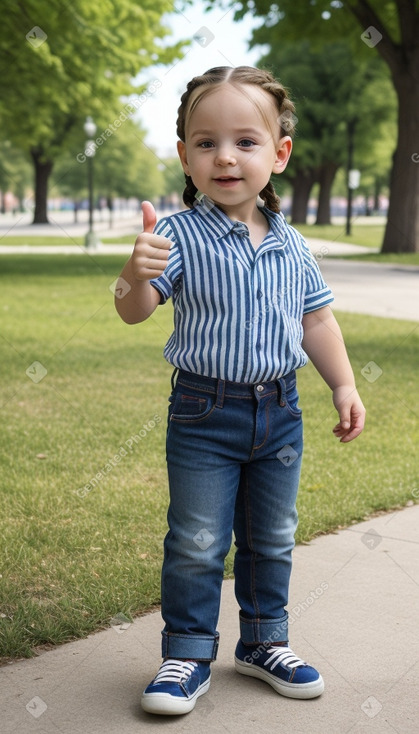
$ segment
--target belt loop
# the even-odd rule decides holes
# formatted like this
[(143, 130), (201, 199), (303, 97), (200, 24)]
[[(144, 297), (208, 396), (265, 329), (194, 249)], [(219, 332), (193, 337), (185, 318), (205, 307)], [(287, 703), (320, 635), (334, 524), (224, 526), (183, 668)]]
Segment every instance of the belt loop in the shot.
[(175, 388), (175, 378), (177, 374), (179, 371), (180, 370), (176, 367), (173, 372), (171, 378), (171, 384), (172, 392)]
[(278, 400), (278, 404), (282, 407), (286, 404), (284, 399), (286, 394), (285, 383), (284, 379), (282, 378), (278, 378), (276, 382), (277, 382)]
[(218, 380), (217, 389), (215, 407), (219, 408), (223, 408), (224, 401), (225, 387), (225, 380), (220, 379)]

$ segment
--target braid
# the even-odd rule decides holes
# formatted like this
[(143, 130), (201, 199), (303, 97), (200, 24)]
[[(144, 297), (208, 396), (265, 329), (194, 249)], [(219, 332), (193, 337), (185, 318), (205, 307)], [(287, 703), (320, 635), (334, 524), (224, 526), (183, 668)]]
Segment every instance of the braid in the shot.
[(280, 199), (276, 193), (272, 183), (268, 182), (264, 189), (258, 194), (263, 200), (267, 208), (274, 212), (279, 213), (280, 211)]
[[(280, 137), (294, 135), (297, 119), (295, 115), (295, 107), (288, 95), (287, 89), (267, 71), (247, 66), (237, 67), (214, 67), (203, 74), (194, 78), (187, 84), (187, 88), (181, 98), (181, 102), (178, 109), (177, 128), (177, 134), (180, 140), (185, 142), (185, 131), (187, 119), (192, 113), (199, 102), (209, 89), (227, 82), (240, 88), (244, 85), (256, 85), (272, 96), (275, 102), (278, 114), (277, 120), (280, 131)], [(275, 212), (279, 212), (280, 201), (270, 181), (259, 194), (268, 208)], [(190, 176), (185, 174), (186, 186), (183, 193), (183, 201), (190, 209), (194, 206), (197, 190)], [(191, 99), (192, 93), (201, 86), (201, 91)], [(263, 117), (265, 118), (263, 110), (259, 109)]]
[(183, 200), (187, 207), (193, 208), (194, 204), (196, 201), (196, 196), (198, 189), (194, 184), (191, 177), (185, 174), (185, 181), (186, 185), (183, 194)]

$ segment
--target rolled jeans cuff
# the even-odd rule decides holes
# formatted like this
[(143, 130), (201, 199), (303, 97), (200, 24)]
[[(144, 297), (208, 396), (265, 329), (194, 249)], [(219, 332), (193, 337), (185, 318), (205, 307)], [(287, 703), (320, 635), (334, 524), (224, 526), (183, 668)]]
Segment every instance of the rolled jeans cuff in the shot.
[(250, 619), (245, 617), (240, 614), (240, 634), (241, 640), (245, 645), (266, 644), (277, 642), (288, 642), (288, 613), (285, 613), (283, 617), (276, 619)]
[(189, 635), (177, 633), (169, 633), (162, 630), (162, 658), (189, 659), (203, 661), (214, 661), (217, 656), (219, 637), (218, 632), (215, 636), (207, 635)]

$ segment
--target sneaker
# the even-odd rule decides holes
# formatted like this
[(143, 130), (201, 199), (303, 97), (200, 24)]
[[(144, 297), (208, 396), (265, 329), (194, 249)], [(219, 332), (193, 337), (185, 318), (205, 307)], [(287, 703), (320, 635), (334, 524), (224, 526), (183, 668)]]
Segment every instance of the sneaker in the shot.
[(309, 699), (321, 695), (324, 689), (324, 682), (318, 671), (296, 656), (289, 647), (272, 645), (268, 647), (261, 644), (257, 646), (245, 646), (240, 640), (236, 646), (235, 661), (235, 668), (237, 672), (260, 679), (270, 684), (279, 693), (290, 698)]
[(208, 691), (210, 684), (210, 662), (185, 661), (177, 659), (167, 659), (162, 663), (156, 676), (143, 692), (141, 700), (142, 707), (146, 712), (165, 715), (175, 715), (189, 713), (195, 706), (197, 699)]

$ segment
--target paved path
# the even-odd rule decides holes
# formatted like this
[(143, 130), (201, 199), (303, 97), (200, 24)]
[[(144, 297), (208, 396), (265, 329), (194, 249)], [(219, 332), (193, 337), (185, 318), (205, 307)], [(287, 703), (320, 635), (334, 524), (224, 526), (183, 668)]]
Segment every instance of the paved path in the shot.
[(342, 243), (332, 243), (325, 241), (312, 239), (307, 242), (316, 256), (325, 279), (335, 294), (334, 309), (356, 313), (362, 313), (391, 318), (410, 320), (419, 322), (419, 267), (394, 264), (383, 264), (350, 260), (334, 259), (332, 255), (357, 254), (372, 250)]
[(418, 621), (419, 595), (419, 504), (394, 513), (386, 514), (296, 547), (290, 595), (291, 643), (297, 653), (319, 668), (325, 680), (325, 692), (320, 698), (308, 701), (286, 699), (277, 694), (265, 683), (239, 675), (234, 670), (232, 661), (238, 633), (238, 612), (231, 580), (224, 582), (220, 622), (220, 646), (209, 692), (199, 700), (194, 711), (183, 717), (162, 717), (145, 714), (139, 707), (140, 692), (154, 675), (159, 664), (161, 619), (159, 611), (137, 619), (123, 631), (111, 627), (84, 640), (64, 645), (33, 659), (0, 668), (1, 734), (137, 734), (141, 732), (225, 734), (264, 734), (268, 732), (298, 734), (417, 734), (419, 715), (419, 644)]

